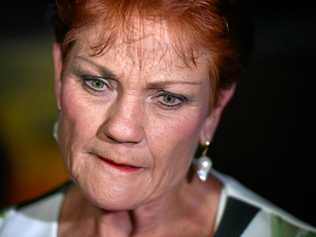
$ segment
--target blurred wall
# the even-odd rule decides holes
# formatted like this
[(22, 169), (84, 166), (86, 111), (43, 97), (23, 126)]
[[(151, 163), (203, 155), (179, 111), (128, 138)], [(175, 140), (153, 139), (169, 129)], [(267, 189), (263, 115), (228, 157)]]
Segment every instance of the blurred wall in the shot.
[(66, 177), (57, 147), (52, 135), (53, 124), (57, 117), (57, 111), (53, 95), (53, 73), (50, 53), (52, 38), (49, 25), (45, 13), (47, 9), (47, 3), (36, 4), (28, 1), (17, 6), (6, 6), (1, 16), (0, 25), (1, 32), (0, 45), (0, 63), (1, 73), (0, 80), (1, 84), (0, 88), (1, 110), (0, 119), (1, 123), (0, 130), (1, 171), (2, 175), (1, 190), (5, 190), (0, 193), (0, 206), (18, 202), (28, 199), (46, 191), (64, 181)]

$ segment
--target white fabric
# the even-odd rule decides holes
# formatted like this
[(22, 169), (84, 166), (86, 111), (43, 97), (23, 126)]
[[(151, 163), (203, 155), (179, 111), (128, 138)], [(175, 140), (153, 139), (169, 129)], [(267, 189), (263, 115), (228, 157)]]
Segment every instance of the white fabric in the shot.
[(241, 237), (272, 237), (271, 228), (271, 216), (266, 213), (267, 212), (260, 211), (251, 222), (242, 234)]
[(57, 222), (61, 205), (63, 198), (63, 193), (59, 193), (42, 200), (41, 200), (34, 205), (29, 206), (20, 210), (10, 209), (10, 211), (5, 214), (4, 218), (0, 224), (0, 237), (16, 237), (20, 236), (27, 237), (57, 237)]
[(294, 225), (304, 230), (312, 232), (316, 232), (316, 228), (313, 227), (299, 220), (288, 213), (279, 208), (270, 202), (259, 196), (244, 186), (234, 179), (226, 175), (220, 173), (214, 170), (209, 171), (224, 184), (226, 192), (227, 193), (226, 198), (229, 196), (245, 202), (254, 206), (260, 209), (269, 214), (278, 216), (290, 224)]
[(221, 220), (223, 216), (226, 204), (227, 198), (227, 192), (226, 188), (223, 188), (221, 192), (220, 197), (219, 204), (216, 217), (215, 226), (215, 230), (217, 230), (219, 226)]

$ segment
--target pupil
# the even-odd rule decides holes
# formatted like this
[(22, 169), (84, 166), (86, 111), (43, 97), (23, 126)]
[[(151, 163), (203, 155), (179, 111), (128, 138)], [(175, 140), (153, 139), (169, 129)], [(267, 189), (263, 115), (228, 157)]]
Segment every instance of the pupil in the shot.
[(97, 87), (101, 87), (101, 83), (98, 81), (96, 81), (95, 84)]
[(173, 102), (173, 97), (169, 95), (167, 95), (165, 99), (166, 99), (166, 102), (171, 103), (169, 102)]

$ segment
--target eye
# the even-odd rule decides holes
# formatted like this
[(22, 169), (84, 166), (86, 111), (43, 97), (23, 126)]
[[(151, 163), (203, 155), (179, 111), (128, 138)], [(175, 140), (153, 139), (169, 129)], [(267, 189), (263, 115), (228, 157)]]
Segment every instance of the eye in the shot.
[(102, 92), (111, 87), (111, 86), (107, 80), (103, 78), (95, 76), (82, 76), (82, 79), (84, 84), (87, 88), (97, 92)]
[(162, 106), (164, 106), (168, 108), (175, 108), (179, 107), (184, 103), (188, 100), (187, 99), (186, 97), (182, 95), (178, 95), (170, 92), (165, 91), (161, 91), (158, 96), (157, 95), (158, 101)]

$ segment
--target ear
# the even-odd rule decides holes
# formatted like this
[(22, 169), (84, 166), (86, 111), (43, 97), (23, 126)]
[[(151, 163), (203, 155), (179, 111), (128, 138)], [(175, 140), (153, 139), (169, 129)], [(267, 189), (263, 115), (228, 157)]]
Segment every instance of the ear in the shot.
[(62, 73), (63, 61), (61, 45), (55, 42), (52, 46), (52, 55), (54, 70), (54, 92), (56, 100), (58, 110), (62, 109), (61, 108), (61, 102), (60, 104), (61, 96), (61, 86), (62, 82), (61, 81), (62, 77)]
[(219, 123), (222, 113), (224, 109), (234, 94), (236, 86), (236, 84), (235, 83), (230, 86), (226, 88), (220, 89), (219, 93), (218, 94), (218, 100), (215, 106), (209, 114), (207, 118), (205, 120), (202, 126), (200, 134), (200, 140), (201, 144), (203, 144), (207, 141), (211, 141), (212, 140)]

